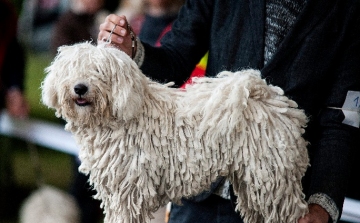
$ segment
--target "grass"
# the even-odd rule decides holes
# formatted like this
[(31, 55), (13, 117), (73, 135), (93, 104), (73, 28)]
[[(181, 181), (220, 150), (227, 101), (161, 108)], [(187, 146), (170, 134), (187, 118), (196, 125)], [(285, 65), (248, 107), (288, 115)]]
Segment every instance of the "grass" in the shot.
[(39, 54), (28, 53), (27, 60), (26, 72), (25, 87), (25, 93), (31, 108), (30, 112), (30, 116), (54, 122), (60, 122), (55, 116), (53, 110), (47, 108), (42, 104), (40, 100), (41, 96), (41, 88), (40, 90), (41, 83), (45, 76), (44, 70), (50, 63), (53, 57), (45, 53)]

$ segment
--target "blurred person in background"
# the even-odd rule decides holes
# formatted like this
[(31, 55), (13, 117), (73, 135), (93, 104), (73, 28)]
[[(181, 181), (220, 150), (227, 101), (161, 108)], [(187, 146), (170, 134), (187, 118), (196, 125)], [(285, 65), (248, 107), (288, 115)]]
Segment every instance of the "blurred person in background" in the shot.
[(55, 23), (60, 16), (68, 9), (70, 0), (27, 0), (22, 3), (21, 15), (19, 19), (19, 28), (18, 32), (20, 41), (27, 47), (27, 49), (35, 53), (48, 53), (50, 49), (51, 34), (53, 31)]
[[(143, 8), (142, 6), (145, 0), (121, 0), (119, 4), (117, 9), (115, 10), (114, 14), (120, 15), (124, 15), (130, 20), (128, 21), (132, 20), (132, 18), (138, 15), (143, 12)], [(104, 16), (102, 20), (103, 22), (104, 20), (107, 15), (104, 15)]]
[(23, 92), (24, 90), (25, 62), (26, 63), (25, 53), (23, 47), (19, 42), (17, 36), (17, 24), (18, 18), (14, 6), (7, 0), (0, 0), (0, 22), (1, 20), (0, 29), (1, 30), (0, 37), (0, 108), (5, 108), (10, 115), (17, 118), (23, 118), (28, 116), (29, 108), (27, 101)]
[(180, 7), (184, 4), (185, 0), (143, 0), (141, 7), (141, 12), (135, 16), (129, 21), (131, 25), (133, 30), (141, 40), (153, 46), (160, 45), (160, 40), (162, 36), (170, 30), (173, 22), (176, 18), (178, 14)]
[(98, 28), (100, 23), (98, 18), (100, 17), (102, 20), (101, 14), (107, 14), (116, 8), (119, 2), (115, 0), (70, 0), (70, 5), (69, 9), (60, 16), (56, 22), (51, 37), (51, 50), (52, 54), (56, 54), (57, 48), (63, 45), (71, 45), (79, 42), (88, 41), (92, 41), (96, 42)]
[[(24, 94), (24, 83), (26, 59), (24, 50), (17, 38), (17, 29), (18, 15), (12, 2), (5, 0), (0, 0), (0, 82), (0, 112), (5, 109), (8, 114), (14, 118), (26, 118), (29, 114), (29, 106), (26, 98)], [(15, 214), (17, 197), (18, 192), (14, 190), (14, 183), (12, 171), (11, 159), (12, 149), (2, 144), (0, 150), (0, 220)]]
[[(98, 21), (98, 17), (111, 11), (116, 9), (118, 3), (113, 0), (70, 0), (70, 6), (67, 11), (60, 15), (57, 21), (55, 22), (53, 32), (51, 36), (50, 47), (51, 54), (55, 57), (58, 47), (65, 45), (70, 45), (81, 42), (88, 41), (92, 41), (96, 43), (98, 29), (99, 25)], [(70, 193), (73, 195), (77, 202), (81, 212), (81, 223), (97, 223), (103, 216), (100, 207), (100, 201), (94, 199), (95, 192), (88, 183), (88, 177), (79, 172), (78, 168), (80, 164), (78, 157), (74, 155), (73, 160), (73, 179), (70, 186)]]

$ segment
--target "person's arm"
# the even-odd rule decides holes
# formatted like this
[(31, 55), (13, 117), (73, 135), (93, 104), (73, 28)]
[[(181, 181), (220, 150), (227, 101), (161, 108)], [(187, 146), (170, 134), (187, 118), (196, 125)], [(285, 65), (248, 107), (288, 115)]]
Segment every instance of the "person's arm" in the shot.
[(359, 15), (355, 15), (354, 19), (344, 24), (343, 30), (345, 38), (338, 54), (337, 61), (334, 65), (334, 78), (329, 76), (329, 79), (334, 79), (329, 88), (329, 92), (325, 103), (324, 108), (317, 118), (318, 130), (318, 140), (312, 146), (313, 160), (311, 160), (311, 168), (312, 174), (309, 195), (310, 212), (305, 218), (300, 219), (298, 223), (319, 222), (325, 221), (316, 221), (324, 218), (323, 212), (324, 208), (328, 213), (332, 222), (336, 222), (341, 216), (344, 199), (346, 195), (347, 185), (349, 181), (353, 152), (360, 147), (358, 138), (360, 134), (359, 128), (360, 92), (360, 80), (359, 76), (360, 66), (360, 28), (358, 25), (360, 21)]
[(131, 36), (127, 24), (126, 18), (122, 16), (111, 15), (107, 17), (105, 22), (100, 25), (100, 31), (98, 37), (98, 41), (106, 41), (115, 25), (117, 25), (111, 37), (111, 44), (124, 51), (130, 56), (135, 56), (135, 60), (139, 65), (144, 73), (151, 78), (163, 83), (173, 81), (178, 86), (184, 83), (189, 77), (194, 68), (208, 49), (210, 39), (210, 29), (213, 1), (195, 0), (196, 1), (189, 0), (180, 11), (178, 18), (174, 23), (170, 32), (165, 35), (161, 42), (162, 47), (153, 47), (137, 40), (136, 55), (132, 55), (131, 40)]

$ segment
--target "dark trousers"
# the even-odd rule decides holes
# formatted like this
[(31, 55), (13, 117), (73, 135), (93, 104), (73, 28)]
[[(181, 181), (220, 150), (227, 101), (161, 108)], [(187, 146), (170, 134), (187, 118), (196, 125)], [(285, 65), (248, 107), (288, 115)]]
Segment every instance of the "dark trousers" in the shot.
[(235, 212), (235, 208), (234, 203), (230, 200), (224, 199), (217, 195), (212, 194), (204, 200), (199, 202), (190, 200), (182, 199), (183, 205), (178, 205), (172, 204), (170, 214), (169, 223), (243, 223), (239, 213)]
[(74, 179), (71, 186), (71, 193), (76, 200), (79, 206), (81, 214), (81, 223), (96, 223), (101, 221), (99, 220), (103, 217), (101, 208), (100, 207), (100, 201), (93, 198), (96, 192), (91, 186), (88, 181), (88, 177), (78, 171), (79, 164), (80, 164), (76, 157), (74, 157)]

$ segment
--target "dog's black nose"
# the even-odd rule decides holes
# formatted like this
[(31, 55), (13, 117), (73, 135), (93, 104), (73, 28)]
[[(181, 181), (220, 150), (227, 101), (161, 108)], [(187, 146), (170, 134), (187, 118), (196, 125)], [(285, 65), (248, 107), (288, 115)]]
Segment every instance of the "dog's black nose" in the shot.
[(79, 95), (83, 95), (88, 91), (88, 87), (83, 84), (77, 84), (74, 88), (75, 93)]

